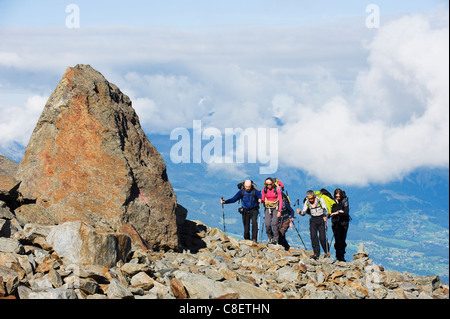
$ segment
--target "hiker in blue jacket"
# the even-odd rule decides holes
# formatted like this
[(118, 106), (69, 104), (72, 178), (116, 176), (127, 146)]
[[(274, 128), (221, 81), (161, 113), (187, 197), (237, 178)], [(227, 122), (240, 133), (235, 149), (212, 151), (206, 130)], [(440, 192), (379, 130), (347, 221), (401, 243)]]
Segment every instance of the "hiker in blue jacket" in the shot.
[(253, 182), (250, 180), (246, 180), (244, 183), (244, 187), (237, 192), (233, 197), (227, 200), (221, 199), (221, 204), (227, 204), (234, 203), (240, 199), (242, 199), (242, 207), (238, 210), (241, 214), (244, 227), (244, 239), (250, 240), (250, 222), (252, 229), (252, 234), (251, 239), (255, 242), (257, 242), (258, 226), (257, 220), (259, 212), (259, 204), (261, 197), (261, 192), (253, 187)]

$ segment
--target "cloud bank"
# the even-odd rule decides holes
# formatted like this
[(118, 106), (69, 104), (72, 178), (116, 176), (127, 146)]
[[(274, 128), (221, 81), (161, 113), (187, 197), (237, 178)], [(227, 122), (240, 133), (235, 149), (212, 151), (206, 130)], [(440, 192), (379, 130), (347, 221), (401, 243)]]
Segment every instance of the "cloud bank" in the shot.
[(448, 167), (449, 157), (449, 35), (448, 24), (444, 27), (433, 26), (434, 16), (416, 15), (399, 19), (381, 28), (367, 47), (370, 53), (368, 58), (369, 68), (359, 73), (355, 83), (353, 93), (348, 96), (336, 95), (323, 104), (317, 105), (302, 105), (288, 95), (274, 98), (273, 104), (276, 111), (286, 123), (281, 129), (280, 140), (280, 160), (288, 165), (306, 170), (310, 174), (327, 183), (364, 185), (368, 183), (383, 183), (397, 179), (419, 167)]
[[(130, 96), (146, 134), (169, 134), (176, 127), (191, 128), (194, 120), (201, 120), (204, 127), (215, 127), (223, 132), (225, 128), (279, 128), (278, 167), (299, 169), (327, 184), (362, 185), (369, 183), (385, 183), (399, 178), (420, 167), (448, 167), (449, 157), (449, 68), (448, 11), (406, 16), (383, 24), (379, 29), (366, 29), (363, 19), (341, 21), (337, 24), (294, 27), (239, 27), (222, 30), (185, 31), (166, 28), (93, 27), (76, 29), (54, 28), (0, 28), (0, 94), (13, 90), (27, 91), (28, 99), (22, 104), (0, 101), (0, 153), (11, 153), (14, 145), (25, 146), (48, 97), (67, 67), (80, 63), (89, 63)], [(237, 174), (242, 164), (224, 164), (223, 170)], [(210, 173), (220, 174), (221, 163), (210, 167)]]

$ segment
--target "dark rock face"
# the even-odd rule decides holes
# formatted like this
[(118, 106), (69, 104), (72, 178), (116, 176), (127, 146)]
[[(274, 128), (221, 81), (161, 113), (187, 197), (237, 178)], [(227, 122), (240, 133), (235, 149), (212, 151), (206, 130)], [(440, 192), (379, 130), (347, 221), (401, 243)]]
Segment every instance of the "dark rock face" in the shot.
[[(49, 98), (33, 133), (17, 172), (16, 179), (21, 182), (18, 191), (29, 203), (18, 208), (16, 213), (28, 222), (47, 224), (60, 224), (66, 222), (80, 220), (94, 227), (110, 231), (116, 231), (125, 224), (131, 224), (152, 249), (164, 249), (177, 248), (178, 241), (175, 211), (177, 207), (176, 197), (167, 176), (165, 163), (157, 150), (151, 144), (140, 126), (139, 119), (129, 98), (120, 91), (118, 87), (110, 83), (98, 72), (88, 65), (78, 65), (67, 69), (63, 77)], [(27, 216), (33, 215), (33, 220), (27, 220)]]
[(12, 205), (17, 198), (17, 194), (18, 182), (15, 178), (16, 173), (19, 165), (15, 162), (0, 154), (0, 201), (7, 203)]

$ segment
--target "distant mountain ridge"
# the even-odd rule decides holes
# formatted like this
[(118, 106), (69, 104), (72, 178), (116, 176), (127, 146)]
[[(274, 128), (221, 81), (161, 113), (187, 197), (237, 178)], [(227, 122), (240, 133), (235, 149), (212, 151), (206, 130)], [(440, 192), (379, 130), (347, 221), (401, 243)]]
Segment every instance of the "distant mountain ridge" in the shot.
[[(297, 198), (303, 199), (306, 190), (325, 188), (332, 192), (335, 187), (343, 187), (349, 196), (351, 221), (347, 241), (347, 256), (355, 253), (359, 244), (363, 242), (373, 258), (388, 269), (411, 272), (420, 275), (439, 274), (442, 281), (448, 283), (449, 277), (449, 169), (419, 169), (407, 175), (400, 181), (396, 181), (383, 185), (371, 185), (364, 187), (333, 185), (324, 185), (301, 171), (280, 166), (276, 176), (283, 181), (293, 204)], [(240, 181), (239, 177), (208, 171), (206, 164), (173, 164), (170, 159), (170, 150), (172, 143), (167, 135), (148, 135), (151, 141), (160, 152), (166, 163), (169, 178), (174, 188), (180, 203), (188, 209), (188, 218), (202, 221), (212, 227), (223, 229), (222, 211), (219, 201), (220, 197), (231, 198), (237, 191), (236, 184)], [(239, 204), (225, 205), (226, 230), (238, 237), (243, 234), (242, 222), (237, 209)], [(296, 224), (305, 243), (310, 246), (308, 218), (296, 215)], [(266, 175), (259, 175), (256, 165), (248, 164), (243, 167), (260, 187)], [(288, 232), (288, 241), (297, 248), (300, 240), (295, 232)], [(328, 234), (330, 242), (332, 237), (331, 226)], [(263, 241), (267, 239), (263, 230)]]

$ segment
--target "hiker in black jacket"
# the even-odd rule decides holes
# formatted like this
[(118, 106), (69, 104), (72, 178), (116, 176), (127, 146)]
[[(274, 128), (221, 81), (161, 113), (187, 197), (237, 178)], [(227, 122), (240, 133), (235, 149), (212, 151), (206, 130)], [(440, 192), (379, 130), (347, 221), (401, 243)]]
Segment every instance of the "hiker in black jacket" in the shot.
[(338, 188), (334, 192), (334, 199), (337, 204), (333, 206), (333, 210), (331, 214), (332, 222), (332, 230), (334, 235), (335, 241), (336, 259), (339, 261), (345, 261), (345, 257), (346, 239), (349, 223), (350, 218), (349, 213), (349, 205), (348, 198), (345, 193), (345, 192)]

